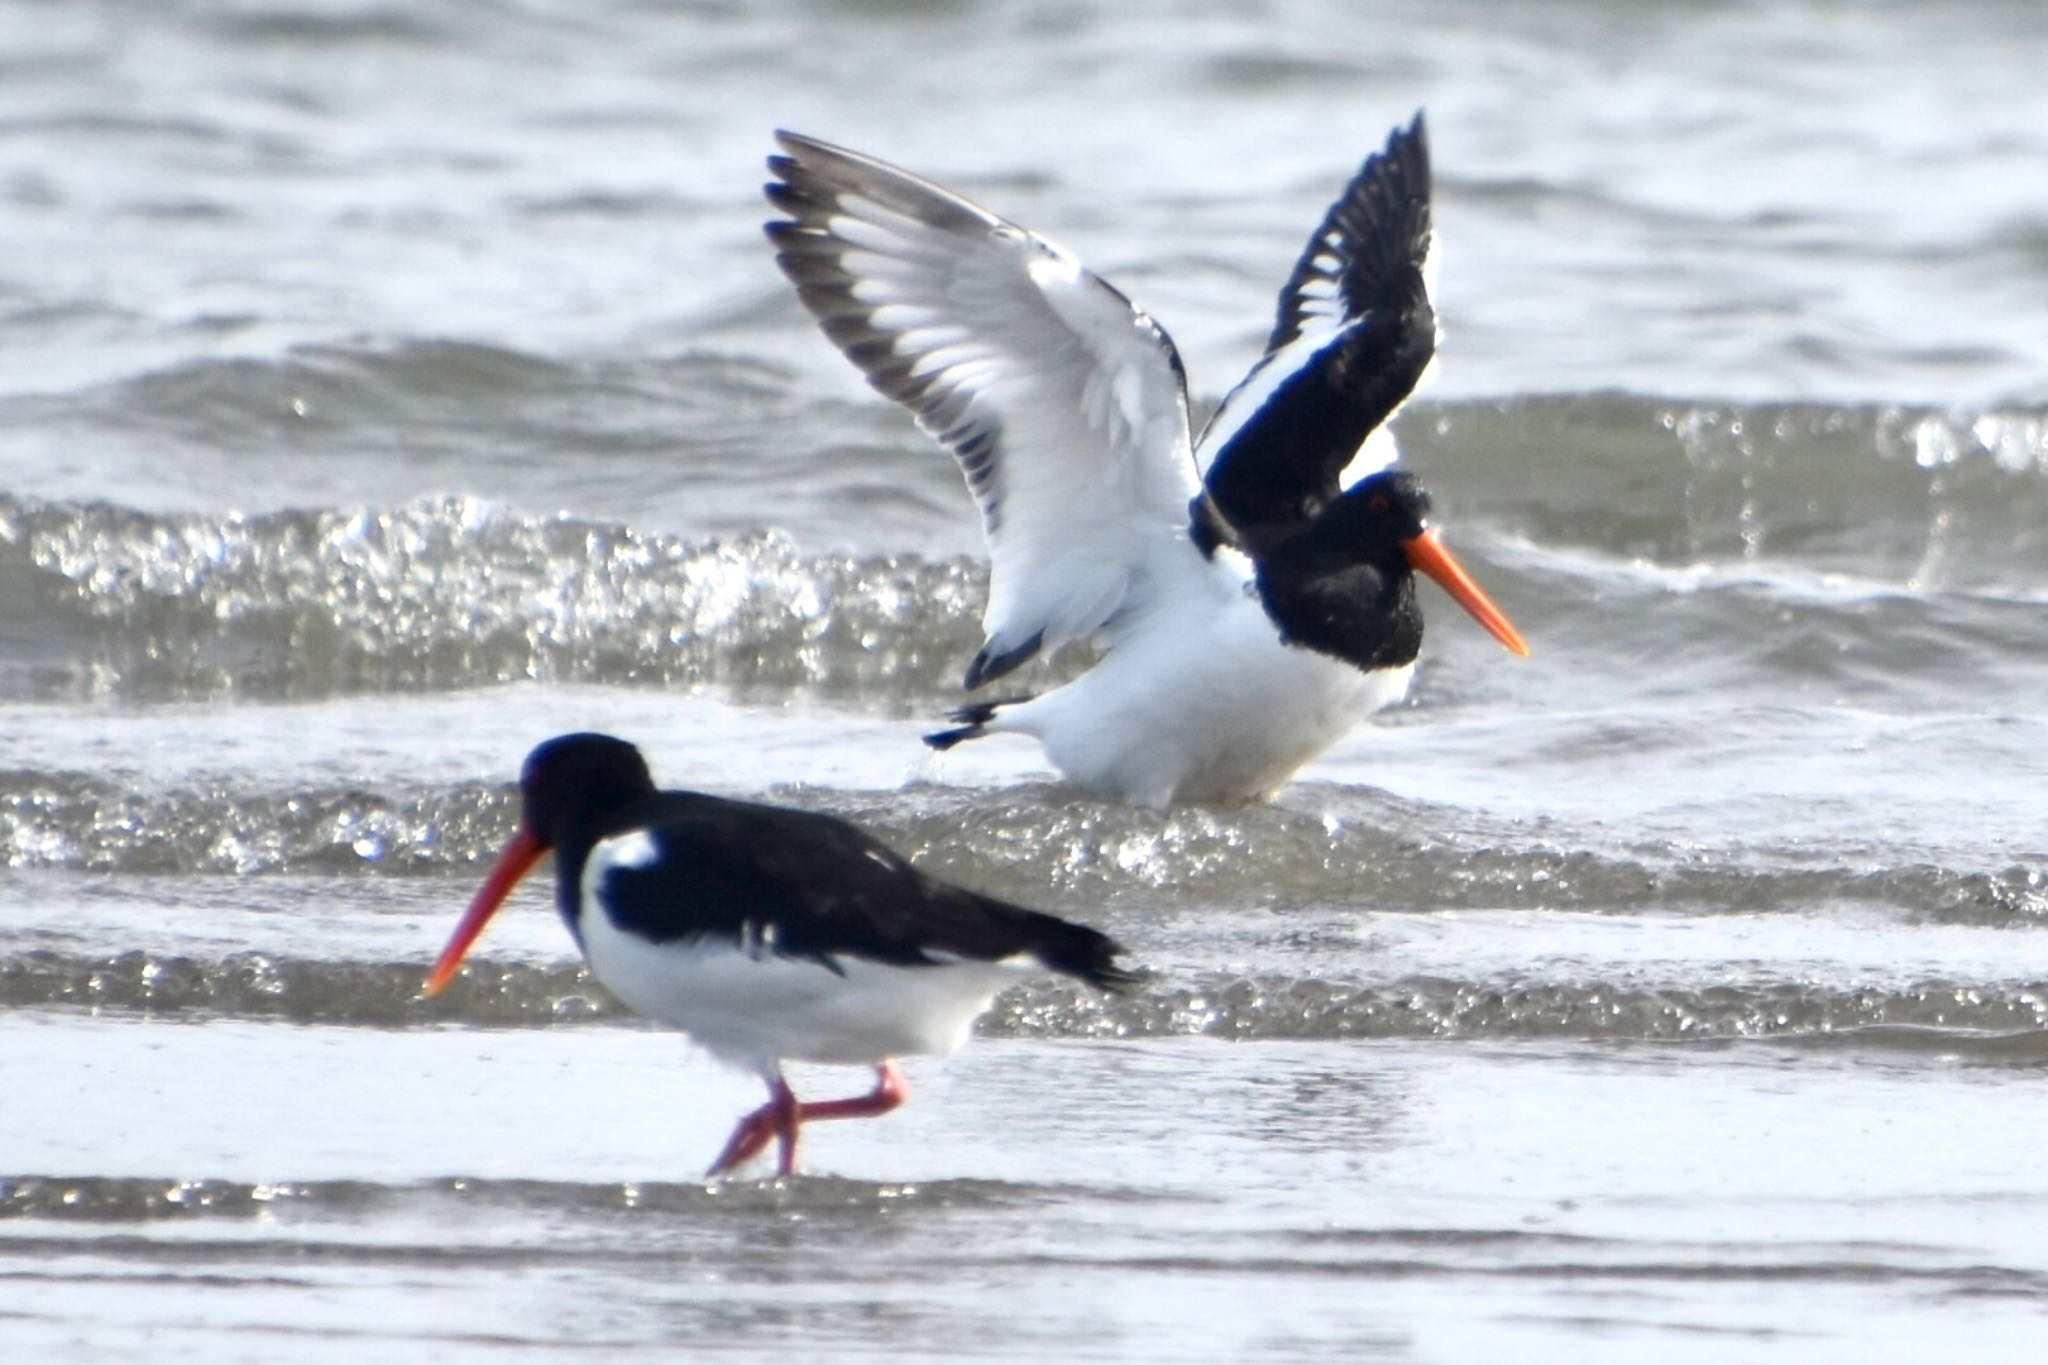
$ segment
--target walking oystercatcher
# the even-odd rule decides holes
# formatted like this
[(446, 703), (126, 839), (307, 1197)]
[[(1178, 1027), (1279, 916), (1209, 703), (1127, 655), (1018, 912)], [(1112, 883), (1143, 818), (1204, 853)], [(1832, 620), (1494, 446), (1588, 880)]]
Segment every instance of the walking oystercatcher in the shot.
[(1192, 443), (1184, 373), (1173, 343), (1153, 320), (1064, 249), (900, 168), (809, 138), (780, 131), (767, 197), (787, 218), (766, 224), (780, 266), (825, 333), (880, 392), (909, 408), (922, 428), (957, 457), (980, 509), (992, 567), (983, 645), (964, 676), (970, 691), (1074, 640), (1095, 638), (1102, 656), (1083, 676), (1044, 695), (972, 704), (926, 742), (939, 749), (995, 732), (1033, 735), (1067, 778), (1088, 791), (1143, 805), (1264, 800), (1360, 719), (1406, 693), (1423, 634), (1412, 571), (1429, 574), (1511, 651), (1526, 656), (1525, 642), (1428, 527), (1430, 498), (1415, 476), (1391, 468), (1391, 442), (1374, 442), (1356, 483), (1340, 486), (1345, 470), (1413, 390), (1434, 358), (1437, 325), (1429, 294), (1430, 168), (1421, 114), (1365, 162), (1317, 229), (1283, 289), (1266, 352)]
[[(513, 886), (551, 848), (556, 855), (557, 903), (595, 978), (630, 1009), (681, 1029), (719, 1059), (763, 1076), (771, 1099), (741, 1120), (708, 1174), (729, 1172), (777, 1141), (780, 1174), (792, 1173), (799, 1126), (805, 1121), (883, 1114), (906, 1099), (907, 1087), (893, 1059), (908, 1054), (951, 1053), (1001, 988), (1037, 967), (1115, 991), (1134, 979), (1113, 960), (1122, 949), (1098, 931), (932, 879), (858, 828), (830, 816), (657, 788), (638, 749), (612, 736), (580, 732), (546, 741), (533, 750), (522, 769), (520, 823), (449, 940), (425, 985), (428, 996), (440, 992)], [(781, 1073), (785, 1060), (874, 1066), (878, 1083), (868, 1095), (826, 1102), (798, 1102)]]

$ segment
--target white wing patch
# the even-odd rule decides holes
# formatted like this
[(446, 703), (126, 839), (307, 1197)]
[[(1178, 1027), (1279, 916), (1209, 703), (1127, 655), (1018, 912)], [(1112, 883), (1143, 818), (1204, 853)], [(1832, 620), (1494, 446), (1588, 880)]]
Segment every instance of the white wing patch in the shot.
[(1154, 323), (1062, 248), (904, 171), (826, 144), (781, 133), (788, 155), (770, 162), (782, 179), (768, 194), (792, 218), (768, 226), (782, 267), (825, 331), (878, 390), (911, 409), (923, 428), (958, 457), (982, 513), (993, 573), (984, 624), (991, 657), (1038, 640), (1044, 651), (1092, 634), (1161, 580), (1198, 571), (1199, 560), (1186, 541), (1187, 502), (1198, 492), (1180, 367), (1170, 341)]

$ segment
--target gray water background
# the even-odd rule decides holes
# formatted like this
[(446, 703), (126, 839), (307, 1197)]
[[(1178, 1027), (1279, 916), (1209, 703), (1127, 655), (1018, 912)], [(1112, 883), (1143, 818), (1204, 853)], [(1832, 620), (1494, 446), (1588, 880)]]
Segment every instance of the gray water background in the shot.
[[(1473, 1361), (2028, 1359), (2048, 1315), (2043, 785), (2048, 671), (2048, 19), (2032, 4), (833, 5), (7, 4), (0, 24), (0, 1347), (24, 1361), (910, 1357)], [(1351, 736), (1268, 809), (1139, 813), (1074, 797), (1023, 743), (921, 755), (979, 635), (978, 535), (956, 472), (824, 345), (774, 272), (758, 230), (769, 129), (787, 125), (897, 159), (1059, 239), (1141, 301), (1178, 341), (1203, 404), (1250, 362), (1302, 237), (1362, 155), (1426, 105), (1437, 164), (1444, 359), (1399, 432), (1453, 542), (1535, 645), (1513, 661), (1438, 598), (1412, 703)], [(418, 980), (513, 816), (512, 773), (535, 739), (586, 725), (636, 738), (665, 781), (847, 814), (943, 874), (1106, 926), (1154, 975), (1122, 1001), (1039, 983), (1006, 995), (959, 1058), (913, 1067), (914, 1102), (889, 1120), (820, 1129), (795, 1182), (695, 1181), (754, 1087), (624, 1016), (583, 975), (541, 892), (524, 894), (445, 998), (418, 1000)]]

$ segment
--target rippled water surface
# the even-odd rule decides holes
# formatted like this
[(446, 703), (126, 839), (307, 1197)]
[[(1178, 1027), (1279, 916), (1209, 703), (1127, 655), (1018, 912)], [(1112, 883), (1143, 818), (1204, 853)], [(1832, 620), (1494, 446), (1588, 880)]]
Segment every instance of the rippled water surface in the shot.
[[(1782, 1361), (2030, 1357), (2048, 1317), (2041, 1081), (2048, 1062), (2048, 177), (2047, 25), (2034, 5), (1332, 5), (773, 4), (19, 5), (0, 14), (0, 1355), (27, 1360), (846, 1358)], [(758, 230), (769, 129), (787, 125), (901, 159), (1061, 239), (1140, 300), (1176, 337), (1204, 406), (1238, 377), (1305, 233), (1359, 157), (1426, 105), (1437, 159), (1442, 375), (1399, 425), (1451, 541), (1535, 646), (1515, 662), (1437, 597), (1412, 700), (1346, 739), (1267, 808), (1134, 812), (1065, 791), (1021, 740), (924, 751), (974, 649), (986, 580), (959, 475), (830, 352), (777, 278)], [(1109, 929), (1146, 974), (1120, 999), (1041, 980), (1004, 994), (960, 1057), (912, 1063), (913, 1103), (885, 1120), (808, 1131), (800, 1177), (706, 1185), (696, 1177), (759, 1088), (628, 1016), (584, 975), (542, 889), (528, 888), (440, 999), (418, 983), (514, 815), (513, 772), (538, 738), (594, 726), (636, 739), (665, 781), (849, 816), (941, 874)], [(797, 1075), (806, 1096), (852, 1091), (864, 1077), (822, 1068)]]

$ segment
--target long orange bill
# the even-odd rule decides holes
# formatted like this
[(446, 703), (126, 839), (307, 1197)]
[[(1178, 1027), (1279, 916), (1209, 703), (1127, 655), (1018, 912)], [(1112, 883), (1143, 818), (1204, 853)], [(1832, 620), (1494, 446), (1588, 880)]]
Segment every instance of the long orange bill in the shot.
[(1446, 548), (1435, 530), (1431, 529), (1400, 543), (1411, 567), (1429, 576), (1511, 652), (1526, 659), (1530, 652), (1523, 638), (1506, 616), (1488, 597)]
[(500, 853), (441, 954), (425, 984), (424, 993), (430, 997), (438, 993), (455, 973), (467, 951), (481, 934), (486, 924), (519, 881), (548, 850), (546, 844), (522, 828)]

